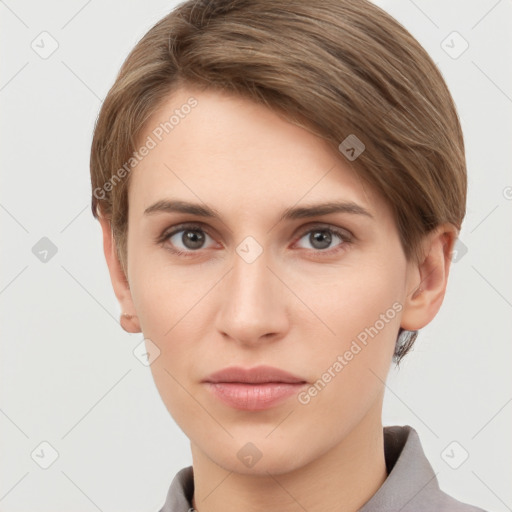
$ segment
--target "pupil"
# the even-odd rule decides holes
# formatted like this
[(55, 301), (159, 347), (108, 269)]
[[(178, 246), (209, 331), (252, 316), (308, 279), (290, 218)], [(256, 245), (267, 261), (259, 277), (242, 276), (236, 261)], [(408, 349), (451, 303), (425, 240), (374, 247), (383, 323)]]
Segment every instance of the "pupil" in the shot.
[(184, 238), (183, 241), (186, 247), (191, 248), (191, 249), (200, 247), (203, 241), (204, 241), (204, 237), (200, 232), (196, 231), (187, 230), (184, 234)]
[[(323, 242), (323, 246), (316, 248), (324, 249), (330, 245), (331, 239), (331, 234), (326, 231), (316, 231), (311, 234), (312, 239), (316, 242), (320, 242), (321, 246)], [(312, 245), (315, 246), (314, 242)]]

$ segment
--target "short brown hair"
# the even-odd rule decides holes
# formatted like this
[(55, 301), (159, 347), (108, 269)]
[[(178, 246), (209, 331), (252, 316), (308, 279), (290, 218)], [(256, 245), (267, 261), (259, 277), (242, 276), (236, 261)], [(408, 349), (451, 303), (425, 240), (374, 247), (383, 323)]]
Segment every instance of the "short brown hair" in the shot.
[(121, 263), (126, 270), (127, 256), (128, 189), (130, 174), (114, 182), (115, 173), (130, 160), (147, 120), (173, 91), (184, 85), (219, 90), (243, 96), (284, 114), (287, 119), (314, 132), (337, 148), (349, 135), (356, 136), (364, 145), (364, 151), (354, 160), (346, 160), (362, 178), (377, 190), (392, 208), (406, 258), (420, 260), (419, 245), (424, 236), (442, 223), (449, 222), (459, 230), (465, 214), (467, 181), (463, 137), (454, 102), (440, 72), (425, 50), (403, 26), (379, 7), (365, 0), (190, 0), (181, 4), (149, 30), (128, 56), (102, 106), (95, 128), (91, 151), (92, 211), (96, 219), (99, 212), (110, 220)]

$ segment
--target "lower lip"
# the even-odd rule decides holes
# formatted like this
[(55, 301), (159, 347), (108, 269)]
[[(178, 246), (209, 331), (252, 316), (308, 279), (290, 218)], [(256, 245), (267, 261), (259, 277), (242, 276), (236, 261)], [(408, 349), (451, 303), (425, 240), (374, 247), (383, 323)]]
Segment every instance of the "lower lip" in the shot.
[(306, 383), (271, 383), (255, 384), (233, 383), (224, 382), (220, 383), (213, 383), (207, 382), (206, 384), (209, 390), (218, 398), (226, 404), (236, 409), (256, 411), (257, 410), (263, 410), (277, 405), (298, 392)]

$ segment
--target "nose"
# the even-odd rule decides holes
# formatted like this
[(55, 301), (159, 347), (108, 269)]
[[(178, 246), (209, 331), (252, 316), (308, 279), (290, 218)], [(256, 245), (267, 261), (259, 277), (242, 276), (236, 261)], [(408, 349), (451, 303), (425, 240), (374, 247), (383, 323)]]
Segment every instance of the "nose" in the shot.
[(216, 320), (218, 330), (226, 338), (247, 346), (259, 345), (263, 342), (276, 341), (284, 336), (289, 326), (289, 317), (288, 304), (291, 294), (273, 268), (265, 251), (253, 261), (249, 262), (235, 252), (233, 260), (233, 268), (225, 277), (219, 290), (222, 295), (220, 308)]

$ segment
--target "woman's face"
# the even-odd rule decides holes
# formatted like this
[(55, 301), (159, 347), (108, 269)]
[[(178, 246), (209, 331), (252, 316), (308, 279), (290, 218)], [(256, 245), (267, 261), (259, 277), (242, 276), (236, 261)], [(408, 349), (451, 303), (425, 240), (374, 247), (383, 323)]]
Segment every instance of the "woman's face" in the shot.
[[(191, 441), (193, 447), (227, 470), (250, 473), (281, 473), (303, 466), (330, 450), (361, 425), (379, 425), (384, 381), (390, 365), (405, 300), (413, 284), (389, 206), (352, 171), (349, 161), (311, 133), (282, 119), (274, 112), (244, 99), (216, 93), (182, 89), (174, 93), (148, 124), (140, 143), (152, 146), (132, 172), (129, 193), (128, 258), (127, 273), (133, 305), (151, 353), (155, 344), (160, 352), (151, 365), (155, 383), (168, 410)], [(262, 365), (281, 369), (297, 377), (299, 384), (268, 384), (281, 378), (267, 378), (267, 384), (216, 384), (205, 382), (212, 373), (230, 367), (251, 368)], [(306, 214), (309, 207), (342, 202), (338, 212)], [(203, 209), (202, 215), (172, 210), (177, 201)], [(174, 113), (172, 128), (167, 135), (162, 126)], [(193, 108), (182, 107), (192, 95), (198, 102)], [(251, 467), (250, 456), (261, 459)], [(215, 216), (204, 215), (210, 209)]]

